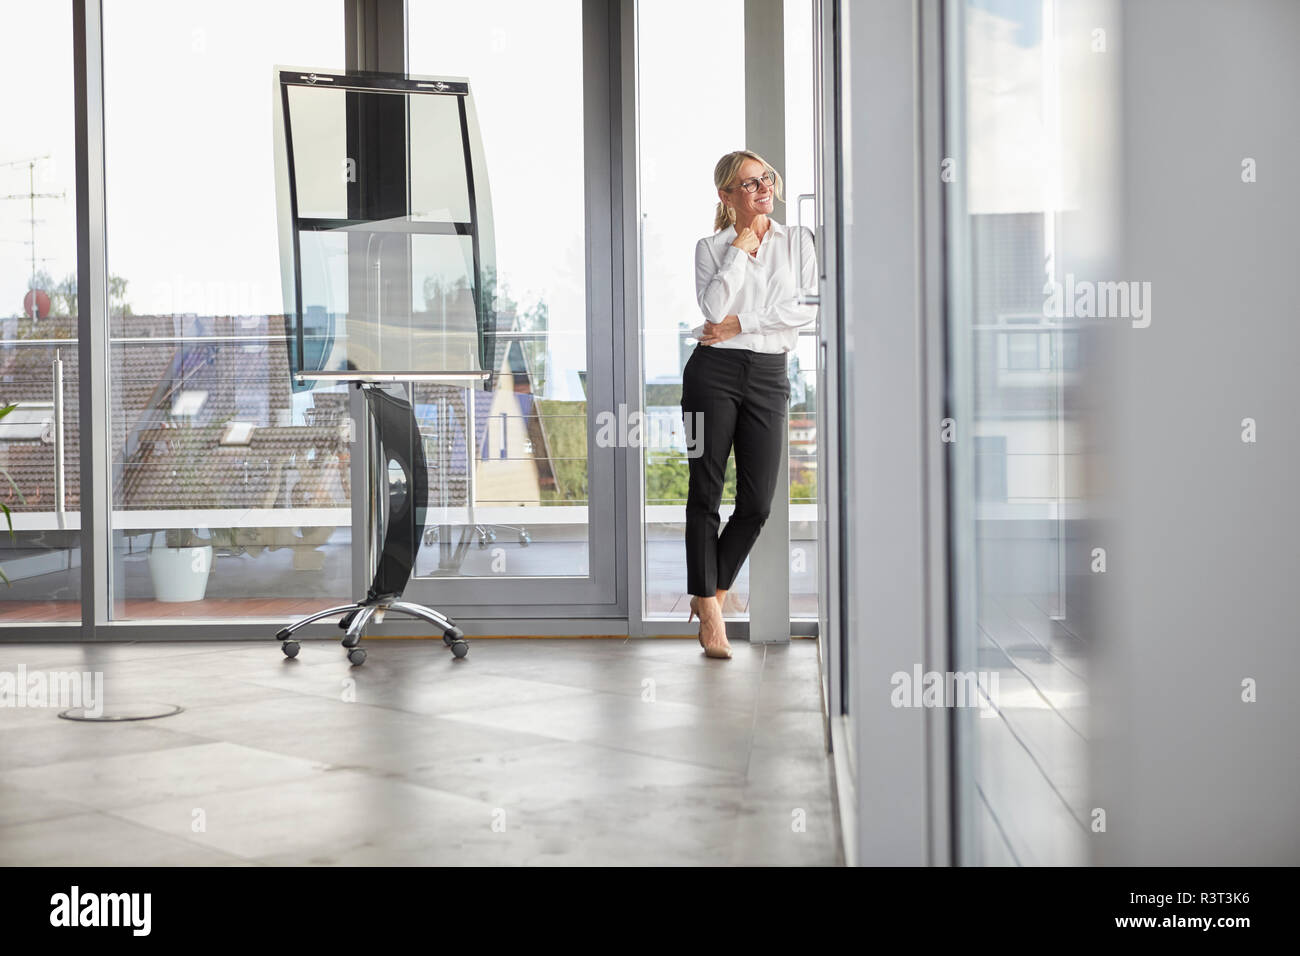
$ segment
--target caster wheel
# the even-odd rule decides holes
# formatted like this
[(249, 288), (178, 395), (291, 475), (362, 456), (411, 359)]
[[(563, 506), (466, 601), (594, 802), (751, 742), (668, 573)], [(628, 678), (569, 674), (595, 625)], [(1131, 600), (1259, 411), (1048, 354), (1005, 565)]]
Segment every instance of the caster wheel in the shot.
[(451, 644), (462, 639), (464, 635), (463, 631), (457, 627), (452, 627), (445, 631), (443, 637), (445, 643)]
[(526, 531), (524, 531), (519, 534), (519, 541), (520, 545), (526, 547), (531, 543), (531, 535)]
[(347, 658), (354, 666), (363, 664), (366, 658), (366, 651), (361, 648), (354, 648), (348, 652)]
[(282, 650), (285, 656), (290, 659), (296, 658), (300, 650), (300, 644), (295, 641), (285, 641), (282, 645)]
[(341, 642), (342, 646), (346, 648), (354, 648), (358, 645), (362, 635), (357, 634), (352, 636), (345, 636)]
[(489, 543), (493, 543), (498, 539), (494, 530), (488, 530), (486, 537)]
[(451, 644), (451, 650), (455, 658), (460, 659), (465, 657), (468, 653), (469, 648), (467, 642), (463, 641), (457, 641)]

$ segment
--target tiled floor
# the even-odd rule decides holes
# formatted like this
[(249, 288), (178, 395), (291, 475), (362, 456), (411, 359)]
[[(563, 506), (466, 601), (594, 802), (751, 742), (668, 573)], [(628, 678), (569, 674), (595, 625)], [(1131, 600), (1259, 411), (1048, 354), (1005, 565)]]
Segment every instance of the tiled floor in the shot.
[(107, 711), (141, 700), (180, 704), (186, 711), (170, 718), (127, 723), (83, 723), (58, 719), (54, 707), (0, 708), (0, 865), (497, 864), (842, 864), (830, 767), (823, 743), (816, 644), (809, 639), (768, 647), (736, 641), (733, 661), (706, 660), (694, 640), (493, 640), (472, 641), (469, 658), (458, 662), (436, 641), (371, 640), (365, 666), (350, 668), (336, 642), (305, 642), (299, 659), (287, 661), (275, 643), (0, 644), (0, 673), (102, 672)]

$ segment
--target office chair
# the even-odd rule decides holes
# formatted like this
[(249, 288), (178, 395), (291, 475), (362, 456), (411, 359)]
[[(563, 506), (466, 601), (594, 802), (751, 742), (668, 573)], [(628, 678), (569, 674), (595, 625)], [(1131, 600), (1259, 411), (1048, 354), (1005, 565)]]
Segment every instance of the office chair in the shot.
[[(374, 527), (384, 526), (384, 538), (372, 584), (364, 598), (350, 604), (329, 608), (282, 628), (276, 635), (287, 658), (295, 658), (301, 645), (290, 638), (297, 629), (324, 618), (343, 614), (338, 626), (346, 632), (341, 641), (350, 662), (357, 666), (366, 660), (366, 650), (358, 646), (365, 627), (372, 621), (379, 623), (389, 611), (429, 622), (443, 631), (443, 640), (457, 659), (468, 654), (468, 643), (454, 621), (436, 610), (400, 599), (415, 566), (425, 523), (428, 498), (428, 471), (412, 403), (375, 385), (358, 385), (364, 393), (376, 451), (370, 462), (379, 461), (379, 469), (370, 468), (372, 489), (383, 492), (372, 496)], [(390, 477), (393, 464), (401, 471), (401, 478), (395, 481)]]

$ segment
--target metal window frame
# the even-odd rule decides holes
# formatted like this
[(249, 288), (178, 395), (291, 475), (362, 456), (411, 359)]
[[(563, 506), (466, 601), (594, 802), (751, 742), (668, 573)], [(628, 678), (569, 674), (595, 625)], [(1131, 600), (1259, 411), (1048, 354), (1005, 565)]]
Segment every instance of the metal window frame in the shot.
[[(618, 352), (623, 358), (621, 365), (615, 362), (616, 394), (621, 395), (631, 415), (644, 416), (643, 373), (643, 344), (640, 333), (642, 285), (641, 200), (638, 157), (640, 148), (639, 131), (637, 0), (617, 0), (617, 71), (611, 71), (615, 87), (610, 100), (618, 105), (618, 117), (611, 116), (611, 129), (619, 129), (614, 160), (615, 209), (620, 221), (614, 234), (620, 239), (617, 277), (623, 322), (615, 322)], [(625, 548), (621, 549), (628, 636), (645, 637), (651, 624), (645, 617), (644, 582), (646, 536), (643, 517), (644, 479), (640, 449), (622, 449), (618, 459), (618, 481)], [(664, 633), (658, 624), (654, 624), (655, 633)]]
[[(111, 488), (110, 481), (108, 349), (109, 330), (103, 77), (102, 8), (101, 0), (73, 0), (74, 140), (76, 171), (76, 216), (77, 230), (79, 409), (80, 422), (81, 592), (82, 619), (76, 638), (94, 641), (109, 624), (111, 601)], [(56, 635), (41, 633), (47, 639)]]
[[(844, 602), (838, 624), (843, 641), (829, 646), (845, 655), (837, 666), (849, 677), (841, 715), (831, 714), (847, 863), (879, 865), (946, 865), (952, 861), (951, 708), (894, 707), (892, 676), (900, 671), (950, 671), (947, 456), (939, 425), (947, 413), (943, 192), (943, 39), (939, 0), (878, 0), (870, 5), (837, 0), (842, 99), (835, 117), (840, 122), (842, 227), (840, 234), (840, 388), (836, 394), (841, 459), (849, 474), (872, 474), (868, 492), (840, 510)], [(839, 770), (846, 762), (858, 771), (842, 781)], [(858, 490), (845, 483), (845, 503)]]
[(823, 699), (823, 730), (835, 770), (836, 797), (846, 862), (854, 862), (856, 815), (854, 800), (856, 777), (847, 706), (849, 632), (847, 628), (846, 555), (843, 549), (843, 496), (851, 484), (846, 461), (840, 453), (842, 421), (839, 393), (844, 374), (843, 321), (839, 311), (843, 295), (842, 271), (838, 266), (842, 236), (843, 184), (841, 166), (841, 100), (842, 70), (838, 0), (814, 0), (815, 131), (820, 147), (814, 172), (818, 211), (819, 284), (818, 361), (819, 426), (818, 445), (818, 585), (821, 592), (818, 611), (818, 633)]
[[(953, 669), (972, 669), (979, 663), (974, 653), (978, 606), (976, 588), (976, 542), (971, 531), (975, 522), (977, 467), (974, 442), (955, 442), (949, 450), (949, 566), (950, 655)], [(978, 863), (980, 852), (974, 802), (974, 760), (977, 720), (969, 710), (953, 712), (949, 769), (951, 793), (950, 823), (952, 863), (963, 866)], [(956, 40), (966, 35), (965, 0), (943, 0), (943, 34), (949, 39), (944, 48), (945, 99), (948, 105), (944, 133), (948, 155), (961, 164), (967, 159), (965, 79), (966, 45)], [(967, 207), (966, 178), (959, 174), (948, 184), (944, 226), (946, 251), (945, 278), (950, 316), (972, 315), (970, 283), (958, 280), (958, 270), (971, 261), (973, 245), (971, 217), (962, 214)], [(949, 326), (949, 400), (953, 417), (971, 418), (975, 409), (974, 359), (969, 338), (959, 335), (955, 319)]]

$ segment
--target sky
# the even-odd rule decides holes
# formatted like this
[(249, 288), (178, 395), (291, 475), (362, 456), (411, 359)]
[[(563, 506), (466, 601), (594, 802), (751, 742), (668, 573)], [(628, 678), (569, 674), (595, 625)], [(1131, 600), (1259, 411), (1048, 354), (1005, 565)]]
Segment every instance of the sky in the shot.
[[(62, 199), (36, 200), (36, 255), (42, 259), (35, 266), (59, 279), (76, 269), (72, 107), (71, 3), (30, 4), (15, 0), (0, 0), (0, 71), (6, 92), (0, 99), (0, 196), (29, 193), (29, 167), (10, 163), (46, 156), (37, 166), (36, 192), (66, 194)], [(20, 314), (31, 270), (29, 211), (28, 200), (0, 200), (0, 315)]]
[[(340, 69), (345, 51), (339, 0), (230, 0), (177, 3), (164, 0), (105, 0), (105, 44), (109, 269), (128, 280), (128, 299), (136, 313), (261, 314), (282, 312), (272, 144), (274, 65)], [(470, 79), (489, 167), (498, 268), (507, 291), (525, 309), (541, 299), (550, 308), (552, 398), (578, 398), (576, 372), (585, 366), (585, 251), (580, 0), (493, 0), (492, 4), (410, 0), (410, 71)], [(639, 24), (647, 378), (677, 373), (677, 322), (698, 323), (693, 274), (694, 243), (712, 230), (712, 167), (721, 154), (744, 146), (742, 0), (658, 0), (643, 5)], [(38, 165), (37, 191), (65, 194), (37, 204), (37, 265), (58, 280), (76, 269), (70, 4), (0, 0), (0, 67), (8, 87), (25, 90), (0, 102), (0, 163), (50, 155)], [(793, 196), (812, 191), (812, 90), (810, 0), (787, 0), (787, 209), (777, 208), (778, 218), (794, 222)], [(0, 201), (0, 315), (20, 312), (30, 267), (26, 202)], [(26, 166), (0, 166), (0, 195), (28, 192)], [(725, 36), (734, 37), (733, 54), (720, 56)]]
[[(745, 147), (743, 43), (743, 0), (658, 0), (640, 5), (639, 32), (641, 169), (641, 195), (644, 236), (643, 290), (646, 380), (675, 377), (679, 374), (678, 322), (694, 327), (702, 321), (695, 294), (694, 255), (697, 240), (712, 233), (717, 196), (712, 177), (715, 164), (725, 153)], [(810, 0), (786, 0), (786, 169), (781, 169), (787, 205), (777, 204), (773, 216), (784, 223), (795, 222), (794, 197), (813, 190), (813, 107), (811, 13)], [(804, 218), (811, 223), (811, 205)]]

